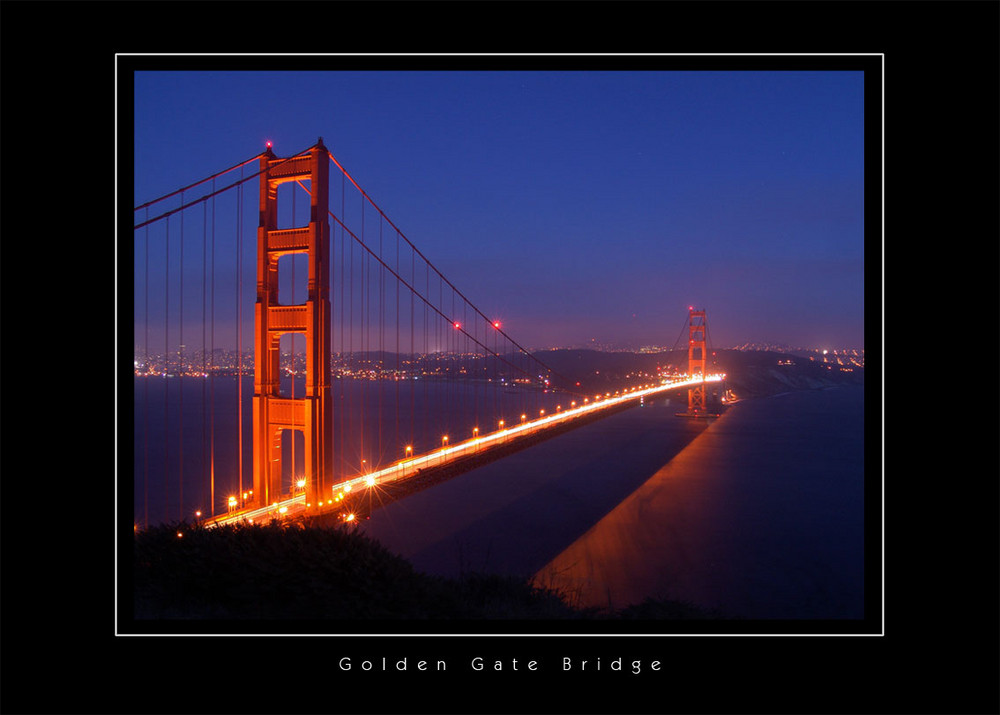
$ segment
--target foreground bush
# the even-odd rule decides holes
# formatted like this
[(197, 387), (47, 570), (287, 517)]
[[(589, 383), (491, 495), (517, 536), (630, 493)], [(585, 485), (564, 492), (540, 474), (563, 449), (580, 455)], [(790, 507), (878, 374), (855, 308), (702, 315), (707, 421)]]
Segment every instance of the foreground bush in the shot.
[(418, 573), (409, 562), (389, 552), (379, 543), (349, 527), (311, 528), (278, 524), (205, 528), (183, 524), (155, 528), (135, 534), (134, 557), (135, 616), (139, 619), (416, 619), (523, 619), (628, 618), (685, 619), (707, 617), (692, 606), (667, 602), (650, 603), (616, 614), (575, 609), (555, 592), (538, 589), (521, 579), (491, 575), (474, 574), (453, 580)]

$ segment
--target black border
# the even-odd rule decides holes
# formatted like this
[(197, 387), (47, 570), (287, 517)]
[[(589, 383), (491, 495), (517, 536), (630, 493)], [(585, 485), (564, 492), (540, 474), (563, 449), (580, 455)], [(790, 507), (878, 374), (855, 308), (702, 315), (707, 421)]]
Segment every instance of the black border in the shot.
[[(885, 419), (886, 473), (886, 636), (621, 639), (561, 638), (542, 649), (520, 639), (498, 639), (485, 656), (558, 658), (563, 652), (604, 658), (661, 657), (668, 670), (653, 677), (503, 674), (472, 678), (455, 659), (481, 649), (462, 639), (225, 639), (114, 637), (107, 513), (110, 479), (97, 489), (94, 517), (54, 507), (42, 517), (27, 518), (6, 499), (4, 517), (3, 708), (4, 712), (701, 712), (887, 713), (1000, 712), (997, 690), (996, 470), (964, 503), (946, 499), (955, 511), (924, 518), (930, 501), (947, 495), (896, 459), (914, 440), (894, 437), (907, 416), (897, 405), (918, 408), (890, 384), (894, 411), (866, 420), (880, 444)], [(111, 73), (116, 52), (233, 51), (350, 51), (422, 51), (444, 45), (452, 52), (572, 50), (703, 52), (872, 53), (885, 55), (886, 148), (886, 253), (869, 262), (866, 284), (884, 292), (888, 327), (869, 299), (868, 370), (887, 370), (880, 348), (890, 343), (895, 375), (908, 329), (938, 317), (913, 282), (899, 281), (917, 290), (886, 290), (882, 273), (912, 274), (893, 259), (922, 236), (940, 246), (963, 242), (955, 227), (991, 237), (983, 248), (995, 260), (997, 173), (998, 5), (992, 2), (746, 3), (485, 3), (477, 5), (372, 3), (373, 15), (358, 4), (285, 3), (280, 11), (267, 3), (39, 3), (10, 1), (3, 3), (3, 82), (5, 113), (5, 188), (42, 149), (58, 149), (77, 162), (76, 180), (100, 176), (113, 186), (114, 172), (107, 166), (114, 137), (107, 110), (113, 101)], [(57, 231), (68, 257), (53, 279), (113, 304), (112, 280), (92, 279), (115, 264), (102, 227), (112, 203), (103, 191), (62, 209), (75, 216), (77, 229)], [(457, 666), (446, 675), (394, 674), (339, 678), (333, 665), (338, 657), (453, 659)], [(97, 309), (96, 322), (65, 330), (76, 342), (94, 347), (92, 370), (109, 402), (107, 351), (115, 332)], [(70, 455), (108, 428), (113, 416), (87, 429), (73, 409), (56, 420)], [(918, 280), (934, 280), (936, 300), (953, 269), (971, 270), (936, 251), (934, 270), (918, 269)], [(52, 218), (50, 191), (19, 204), (17, 213)], [(298, 666), (301, 682), (284, 692), (273, 684), (295, 680), (288, 663)], [(72, 323), (80, 307), (59, 302), (59, 310)], [(40, 57), (58, 61), (39, 77), (34, 66)], [(28, 191), (5, 191), (9, 208)], [(302, 28), (273, 41), (276, 27)], [(97, 399), (83, 385), (75, 397)], [(459, 694), (471, 684), (478, 700)]]
[[(468, 666), (475, 654), (504, 664), (501, 677), (529, 684), (535, 673), (509, 671), (515, 658), (523, 664), (535, 658), (550, 684), (591, 683), (592, 674), (560, 671), (563, 657), (603, 662), (605, 679), (629, 674), (609, 670), (619, 656), (625, 664), (642, 660), (646, 681), (608, 681), (633, 688), (664, 679), (649, 669), (652, 660), (660, 660), (666, 673), (678, 668), (676, 651), (706, 648), (709, 644), (671, 641), (677, 636), (724, 636), (730, 648), (752, 661), (760, 639), (783, 635), (827, 637), (881, 634), (881, 545), (879, 537), (867, 539), (866, 558), (866, 617), (863, 621), (685, 622), (616, 622), (612, 623), (530, 622), (416, 622), (178, 623), (138, 623), (139, 633), (186, 634), (278, 635), (282, 646), (298, 649), (307, 634), (330, 634), (330, 640), (317, 648), (353, 658), (355, 677), (377, 681), (381, 659), (435, 662), (441, 660), (449, 664), (447, 673), (381, 673), (395, 685), (412, 682), (414, 687), (450, 686), (458, 673), (472, 684), (481, 678), (487, 688), (491, 682)], [(881, 183), (881, 58), (880, 54), (836, 56), (674, 57), (522, 57), (344, 58), (260, 57), (119, 57), (118, 67), (128, 80), (135, 69), (304, 69), (395, 69), (414, 70), (565, 69), (583, 71), (591, 69), (800, 70), (855, 70), (865, 72), (866, 126), (866, 173), (872, 167), (874, 176), (867, 176), (866, 229), (869, 236), (880, 235), (881, 205), (876, 192)], [(881, 534), (880, 466), (868, 463), (866, 534)], [(130, 632), (127, 602), (122, 602), (119, 629)], [(357, 664), (368, 660), (376, 665), (373, 673), (360, 672)], [(880, 414), (878, 399), (867, 402), (865, 411)], [(878, 378), (868, 384), (866, 394), (878, 393)], [(132, 107), (121, 93), (120, 109)], [(273, 639), (264, 638), (259, 644), (265, 650)], [(334, 681), (351, 677), (335, 671)], [(128, 574), (129, 564), (123, 564), (118, 575)], [(120, 523), (131, 524), (131, 512)], [(732, 638), (733, 634), (749, 634), (749, 638)], [(529, 634), (511, 638), (507, 634)]]

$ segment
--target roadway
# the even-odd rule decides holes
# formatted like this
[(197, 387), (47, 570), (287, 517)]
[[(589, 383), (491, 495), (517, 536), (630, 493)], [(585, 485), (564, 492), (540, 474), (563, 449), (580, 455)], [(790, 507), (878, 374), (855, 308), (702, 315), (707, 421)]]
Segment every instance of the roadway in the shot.
[[(506, 447), (542, 431), (622, 406), (629, 402), (655, 398), (660, 394), (701, 384), (702, 379), (679, 379), (659, 384), (633, 388), (620, 393), (597, 395), (592, 398), (582, 398), (582, 404), (571, 403), (571, 408), (509, 426), (501, 423), (496, 431), (482, 435), (421, 455), (398, 461), (385, 468), (356, 476), (333, 485), (330, 495), (320, 509), (320, 513), (337, 513), (343, 501), (358, 490), (370, 489), (402, 481), (424, 470), (442, 467), (473, 455), (478, 455), (500, 446)], [(248, 509), (233, 509), (230, 513), (205, 522), (207, 527), (245, 522), (250, 523), (268, 522), (274, 519), (294, 519), (304, 517), (313, 507), (306, 502), (305, 493), (289, 496), (272, 504)], [(724, 375), (707, 375), (704, 382), (720, 382)], [(348, 522), (354, 518), (354, 514), (346, 514)]]

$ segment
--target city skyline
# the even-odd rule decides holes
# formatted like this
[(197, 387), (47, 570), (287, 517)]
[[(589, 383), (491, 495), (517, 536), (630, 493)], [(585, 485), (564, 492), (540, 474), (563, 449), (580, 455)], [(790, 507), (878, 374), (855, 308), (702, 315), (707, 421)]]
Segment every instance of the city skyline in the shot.
[[(421, 252), (478, 307), (498, 318), (520, 343), (535, 348), (671, 345), (691, 304), (707, 310), (711, 336), (718, 347), (756, 342), (829, 349), (864, 348), (864, 72), (644, 71), (240, 72), (136, 72), (135, 76), (134, 201), (136, 206), (250, 157), (271, 141), (278, 157), (301, 151), (322, 136), (335, 157)], [(252, 335), (253, 261), (244, 259), (243, 302), (244, 348)], [(139, 293), (141, 230), (136, 232), (136, 338), (150, 297)], [(256, 225), (244, 222), (244, 243), (252, 252)], [(188, 318), (197, 324), (203, 299), (188, 302)], [(247, 193), (252, 214), (257, 182), (251, 181)], [(335, 109), (345, 96), (351, 112)], [(197, 276), (185, 290), (202, 289)], [(219, 319), (220, 341), (228, 321)]]

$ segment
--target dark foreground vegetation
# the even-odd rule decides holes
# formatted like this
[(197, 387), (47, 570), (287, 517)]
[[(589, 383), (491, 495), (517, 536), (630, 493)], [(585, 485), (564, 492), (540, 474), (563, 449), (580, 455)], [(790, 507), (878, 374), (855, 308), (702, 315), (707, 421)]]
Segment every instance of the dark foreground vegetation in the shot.
[(382, 619), (519, 619), (553, 620), (560, 619), (699, 619), (719, 617), (685, 603), (652, 600), (618, 612), (574, 608), (566, 595), (533, 587), (527, 580), (494, 575), (470, 574), (453, 580), (423, 574), (370, 538), (348, 525), (326, 528), (279, 524), (207, 528), (184, 524), (159, 527), (136, 533), (134, 545), (135, 619), (307, 619), (311, 620)]

